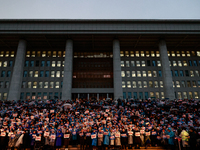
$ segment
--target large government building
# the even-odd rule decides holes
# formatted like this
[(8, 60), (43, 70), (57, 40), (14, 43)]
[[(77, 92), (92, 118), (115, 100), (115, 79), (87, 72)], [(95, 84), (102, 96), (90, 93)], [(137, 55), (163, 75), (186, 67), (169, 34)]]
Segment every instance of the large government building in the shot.
[(200, 20), (55, 20), (12, 20), (0, 20), (0, 100), (37, 99), (48, 99), (57, 98), (62, 100), (79, 98), (88, 99), (103, 99), (110, 98), (114, 99), (123, 98), (146, 99), (150, 97), (175, 99), (189, 99), (193, 98), (198, 99), (200, 95)]

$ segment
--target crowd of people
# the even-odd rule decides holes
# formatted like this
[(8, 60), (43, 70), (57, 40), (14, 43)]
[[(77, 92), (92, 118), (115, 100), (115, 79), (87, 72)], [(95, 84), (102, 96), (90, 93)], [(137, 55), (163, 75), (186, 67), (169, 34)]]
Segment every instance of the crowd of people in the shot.
[(9, 101), (0, 101), (0, 146), (2, 150), (9, 148), (12, 149), (16, 148), (21, 149), (29, 148), (32, 149), (44, 149), (42, 150), (68, 148), (69, 145), (80, 145), (80, 149), (84, 150), (91, 149), (97, 149), (101, 150), (110, 148), (111, 149), (117, 148), (122, 149), (134, 148), (137, 149), (144, 145), (147, 149), (150, 146), (163, 146), (164, 148), (173, 149), (182, 148), (194, 150), (196, 149), (200, 149), (200, 101), (196, 100), (184, 100), (162, 101), (153, 99), (143, 100), (135, 100), (131, 99), (121, 100), (88, 100), (79, 99), (75, 100), (48, 100), (44, 101), (40, 100), (36, 101), (27, 100)]

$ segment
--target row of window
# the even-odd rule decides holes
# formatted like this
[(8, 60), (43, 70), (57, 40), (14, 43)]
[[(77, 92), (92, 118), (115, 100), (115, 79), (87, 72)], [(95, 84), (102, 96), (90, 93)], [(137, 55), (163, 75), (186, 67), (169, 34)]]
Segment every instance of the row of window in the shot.
[(26, 60), (24, 66), (27, 67), (51, 67), (49, 66), (54, 67), (62, 67), (60, 66), (64, 67), (64, 61), (43, 61), (45, 60), (41, 61), (37, 60), (35, 61), (31, 60), (33, 61)]
[(122, 81), (122, 88), (127, 88), (125, 87), (130, 88), (149, 88), (147, 87), (154, 88), (152, 87), (157, 88), (159, 88), (157, 87), (163, 88), (163, 81), (131, 81), (133, 82), (129, 81), (124, 82), (126, 81)]
[[(155, 92), (132, 92), (134, 93), (130, 92), (125, 93), (127, 92), (123, 92), (123, 99), (129, 98), (128, 99), (132, 98), (137, 99), (148, 99), (149, 97), (153, 98), (151, 97), (164, 99), (164, 92), (159, 92), (161, 93), (157, 92), (153, 93)], [(144, 93), (144, 98), (143, 96)]]
[(4, 83), (4, 81), (0, 81), (0, 88), (9, 88), (9, 81), (5, 81)]
[(29, 92), (25, 93), (23, 91), (20, 95), (20, 99), (57, 99), (62, 97), (62, 93), (61, 91), (59, 95), (59, 92), (53, 92), (55, 93), (51, 92), (46, 92), (40, 93), (42, 92), (34, 93), (36, 92), (31, 93)]
[(113, 53), (111, 52), (74, 52), (74, 58), (112, 58), (113, 57)]
[(136, 77), (136, 73), (137, 75), (137, 77), (147, 77), (148, 74), (148, 77), (159, 77), (157, 76), (161, 77), (162, 77), (162, 71), (160, 70), (158, 71), (158, 75), (157, 75), (157, 71), (152, 71), (148, 70), (150, 71), (121, 71), (121, 77)]
[(11, 77), (11, 71), (7, 71), (7, 73), (4, 69), (2, 72), (1, 70), (1, 77)]
[[(159, 51), (120, 51), (120, 56), (123, 57), (160, 57), (160, 55)], [(200, 51), (168, 51), (168, 56), (175, 57), (182, 57), (180, 56), (184, 57), (199, 56), (200, 58)]]
[(189, 70), (185, 70), (185, 72), (182, 70), (178, 70), (180, 71), (176, 70), (172, 71), (171, 69), (171, 73), (172, 77), (175, 76), (176, 77), (180, 77), (178, 76), (183, 77), (185, 74), (186, 77), (190, 77), (188, 76), (193, 77), (199, 77), (199, 71), (197, 70), (192, 71), (194, 70), (187, 71)]
[(175, 92), (175, 97), (178, 99), (189, 99), (187, 98), (191, 99), (195, 99), (193, 98), (198, 99), (199, 97), (199, 96), (198, 92), (193, 92), (189, 91), (188, 93), (186, 92)]
[(13, 61), (0, 61), (0, 67), (12, 67), (13, 65)]
[(26, 57), (65, 57), (65, 51), (26, 51)]
[(180, 81), (173, 81), (173, 87), (177, 86), (175, 87), (177, 88), (184, 87), (182, 88), (187, 87), (194, 87), (192, 88), (200, 87), (200, 80), (196, 82), (195, 80), (191, 81), (187, 80), (189, 81), (185, 81), (184, 80)]
[[(129, 81), (122, 81), (122, 88), (148, 88), (148, 87), (153, 88), (163, 88), (163, 81), (131, 81), (133, 82)], [(194, 88), (199, 87), (200, 89), (200, 80), (196, 82), (197, 81), (188, 81), (190, 80), (186, 81), (182, 80), (183, 81), (173, 81), (173, 87), (177, 86), (176, 87), (178, 88), (183, 87), (183, 88), (188, 87), (192, 87)], [(132, 82), (132, 86), (131, 84)]]
[(0, 57), (14, 57), (15, 55), (15, 51), (0, 51)]
[[(141, 61), (137, 60), (139, 61), (131, 61), (125, 60), (127, 61), (121, 61), (121, 67), (142, 67), (151, 66), (160, 67), (161, 65), (161, 61), (157, 60), (158, 61), (152, 60), (154, 61), (147, 60), (146, 62), (145, 60)], [(200, 59), (199, 62), (195, 60), (191, 61), (193, 60), (187, 60), (189, 61), (184, 60), (182, 61), (178, 61), (172, 60), (174, 61), (169, 61), (170, 66), (176, 67), (179, 66), (177, 67), (188, 66), (198, 66), (198, 62), (200, 66)]]
[(41, 82), (43, 81), (39, 82), (33, 81), (34, 82), (28, 81), (30, 82), (23, 81), (22, 84), (21, 88), (62, 88), (63, 84), (62, 80), (61, 82), (56, 82), (50, 81), (52, 82), (45, 81), (47, 82)]
[(30, 70), (32, 71), (27, 71), (25, 70), (23, 74), (23, 77), (64, 77), (64, 71), (42, 71), (44, 70), (38, 71), (34, 71)]

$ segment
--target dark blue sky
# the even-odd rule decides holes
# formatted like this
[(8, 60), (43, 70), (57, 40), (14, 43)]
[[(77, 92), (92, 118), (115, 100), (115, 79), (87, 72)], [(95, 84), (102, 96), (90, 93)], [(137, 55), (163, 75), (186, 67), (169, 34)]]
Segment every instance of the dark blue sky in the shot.
[(200, 19), (200, 0), (0, 0), (0, 19)]

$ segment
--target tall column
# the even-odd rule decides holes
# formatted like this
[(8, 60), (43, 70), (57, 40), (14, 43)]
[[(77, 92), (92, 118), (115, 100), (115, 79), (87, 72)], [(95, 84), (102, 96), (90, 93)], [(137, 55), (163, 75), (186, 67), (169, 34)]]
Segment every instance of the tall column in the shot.
[(65, 52), (65, 56), (64, 73), (63, 81), (62, 94), (62, 100), (66, 100), (71, 99), (72, 82), (73, 65), (73, 41), (71, 40), (67, 40), (66, 43)]
[(170, 68), (168, 55), (167, 50), (166, 42), (164, 40), (160, 40), (159, 44), (160, 58), (161, 62), (162, 74), (164, 75), (162, 75), (164, 87), (164, 92), (165, 98), (169, 98), (170, 100), (174, 100), (175, 98), (174, 90), (172, 81), (171, 70)]
[(114, 39), (116, 40), (113, 41), (113, 76), (114, 80), (113, 78), (114, 84), (114, 99), (118, 99), (119, 98), (123, 99), (122, 83), (121, 70), (121, 65), (120, 50), (120, 45), (119, 40)]
[(18, 44), (17, 53), (15, 58), (15, 62), (13, 70), (12, 75), (9, 91), (8, 98), (8, 100), (18, 100), (20, 97), (21, 87), (23, 75), (23, 70), (25, 57), (26, 47), (26, 41), (24, 40), (20, 40)]

